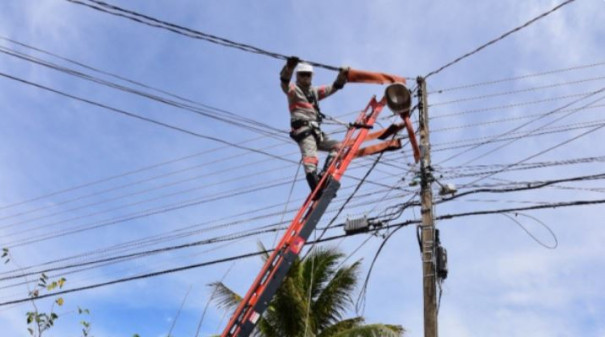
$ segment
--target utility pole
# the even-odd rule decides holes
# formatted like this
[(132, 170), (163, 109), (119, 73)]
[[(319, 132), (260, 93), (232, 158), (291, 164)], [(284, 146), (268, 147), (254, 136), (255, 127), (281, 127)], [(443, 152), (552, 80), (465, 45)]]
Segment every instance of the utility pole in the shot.
[(433, 178), (431, 169), (428, 110), (426, 83), (423, 77), (417, 77), (419, 104), (419, 120), (420, 148), (421, 158), (420, 162), (421, 210), (422, 220), (421, 227), (421, 250), (423, 274), (424, 320), (424, 337), (438, 337), (437, 308), (436, 283), (437, 282), (435, 228), (433, 213), (433, 198), (431, 186)]

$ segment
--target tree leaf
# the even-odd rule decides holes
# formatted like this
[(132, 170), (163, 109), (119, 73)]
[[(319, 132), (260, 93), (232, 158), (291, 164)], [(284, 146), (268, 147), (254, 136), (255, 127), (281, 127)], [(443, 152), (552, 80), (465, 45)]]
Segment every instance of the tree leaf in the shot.
[(57, 287), (58, 285), (56, 281), (53, 281), (51, 284), (46, 287), (48, 291), (51, 291)]
[(59, 288), (62, 288), (64, 284), (66, 281), (67, 280), (63, 277), (61, 278), (57, 281)]
[(58, 298), (54, 301), (60, 306), (62, 306), (64, 303), (64, 299), (61, 297)]

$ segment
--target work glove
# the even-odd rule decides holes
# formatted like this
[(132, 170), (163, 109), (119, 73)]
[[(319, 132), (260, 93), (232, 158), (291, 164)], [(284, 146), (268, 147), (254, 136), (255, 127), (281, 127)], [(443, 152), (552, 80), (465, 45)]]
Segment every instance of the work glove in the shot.
[(351, 67), (341, 67), (339, 71), (339, 73), (336, 79), (333, 84), (333, 86), (337, 89), (342, 89), (346, 83), (347, 81), (347, 75), (350, 68)]
[(293, 69), (300, 61), (300, 59), (299, 58), (295, 56), (290, 56), (292, 57), (288, 57), (287, 60), (286, 66), (291, 69)]
[(287, 60), (286, 64), (282, 69), (280, 73), (280, 80), (283, 84), (287, 84), (291, 79), (293, 73), (296, 66), (300, 61), (299, 57), (293, 56), (292, 56), (287, 58)]

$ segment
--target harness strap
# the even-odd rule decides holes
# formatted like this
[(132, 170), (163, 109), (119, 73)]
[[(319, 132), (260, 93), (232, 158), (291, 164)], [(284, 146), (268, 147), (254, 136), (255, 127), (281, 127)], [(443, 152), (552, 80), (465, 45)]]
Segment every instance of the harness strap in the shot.
[[(325, 116), (321, 111), (318, 103), (318, 99), (313, 89), (309, 89), (306, 93), (301, 87), (297, 85), (303, 93), (304, 94), (307, 101), (317, 113), (317, 122), (321, 123), (323, 119)], [(290, 106), (291, 112), (293, 107), (291, 107)]]
[(298, 143), (300, 143), (302, 140), (311, 135), (315, 138), (316, 142), (319, 143), (321, 142), (320, 133), (319, 129), (311, 127), (301, 132), (297, 133), (293, 131), (290, 132), (289, 135), (292, 139)]

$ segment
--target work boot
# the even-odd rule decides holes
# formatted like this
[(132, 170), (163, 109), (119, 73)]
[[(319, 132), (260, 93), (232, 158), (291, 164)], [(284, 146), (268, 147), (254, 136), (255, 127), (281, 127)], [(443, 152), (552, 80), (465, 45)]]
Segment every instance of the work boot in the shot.
[(333, 155), (328, 155), (328, 156), (325, 161), (323, 168), (320, 174), (320, 176), (323, 176), (327, 171), (335, 156)]
[(318, 184), (320, 180), (320, 179), (317, 173), (315, 172), (311, 172), (313, 173), (307, 173), (306, 178), (308, 183), (311, 190), (312, 191), (314, 191)]

